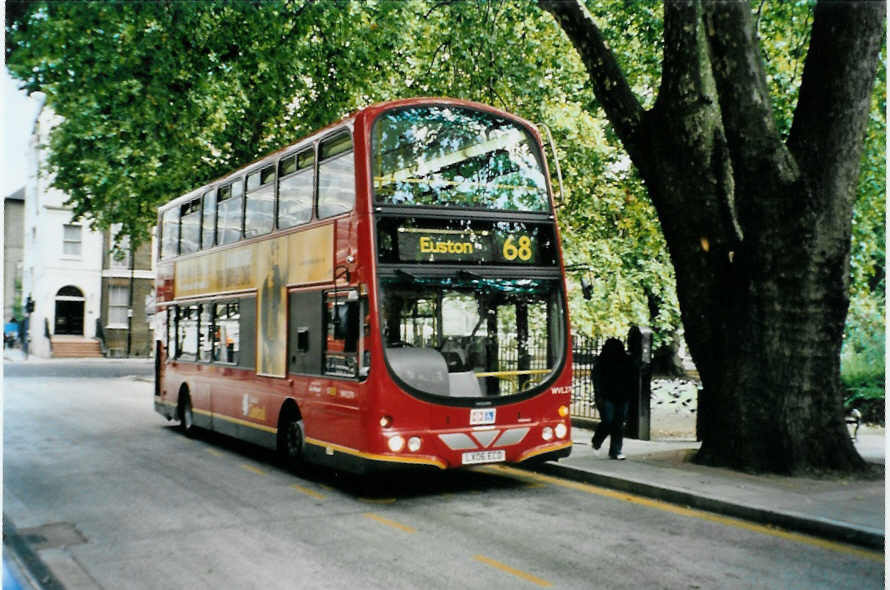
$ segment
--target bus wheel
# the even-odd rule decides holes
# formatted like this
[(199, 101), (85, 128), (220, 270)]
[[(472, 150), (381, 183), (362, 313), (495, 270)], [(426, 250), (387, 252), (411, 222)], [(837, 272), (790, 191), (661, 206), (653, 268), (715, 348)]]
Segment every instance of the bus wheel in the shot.
[(183, 393), (181, 396), (178, 408), (178, 415), (180, 423), (179, 427), (181, 432), (191, 439), (194, 436), (195, 432), (191, 402), (188, 393)]
[(280, 450), (287, 467), (292, 470), (298, 469), (302, 462), (303, 449), (304, 443), (303, 422), (296, 413), (290, 413), (283, 422), (282, 427), (280, 445)]

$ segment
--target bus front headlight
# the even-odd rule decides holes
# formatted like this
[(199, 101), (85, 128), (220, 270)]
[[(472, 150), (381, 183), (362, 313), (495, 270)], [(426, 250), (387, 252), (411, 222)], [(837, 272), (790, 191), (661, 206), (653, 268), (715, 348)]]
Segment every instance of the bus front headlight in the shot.
[(396, 435), (388, 438), (387, 442), (389, 449), (393, 452), (400, 452), (404, 448), (405, 444), (405, 440), (401, 435)]

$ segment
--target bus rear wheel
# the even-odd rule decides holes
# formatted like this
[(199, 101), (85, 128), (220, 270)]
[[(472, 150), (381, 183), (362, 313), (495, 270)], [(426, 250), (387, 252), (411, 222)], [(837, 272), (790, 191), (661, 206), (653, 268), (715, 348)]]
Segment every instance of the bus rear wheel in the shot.
[(280, 433), (279, 446), (279, 450), (286, 465), (291, 470), (297, 470), (302, 464), (304, 441), (303, 423), (298, 414), (291, 412), (285, 418), (282, 422)]
[(193, 417), (193, 412), (190, 397), (187, 393), (182, 393), (178, 407), (179, 427), (180, 431), (191, 439), (195, 433), (195, 429)]

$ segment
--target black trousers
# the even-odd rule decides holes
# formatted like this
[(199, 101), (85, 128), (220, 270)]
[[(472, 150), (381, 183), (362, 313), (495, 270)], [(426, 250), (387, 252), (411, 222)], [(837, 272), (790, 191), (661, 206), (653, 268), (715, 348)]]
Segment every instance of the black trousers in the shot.
[(593, 443), (595, 447), (601, 446), (606, 437), (610, 437), (609, 457), (615, 457), (621, 453), (623, 442), (623, 434), (624, 422), (627, 416), (629, 401), (614, 402), (603, 398), (597, 405), (600, 413), (600, 417), (601, 421), (596, 430), (593, 439)]

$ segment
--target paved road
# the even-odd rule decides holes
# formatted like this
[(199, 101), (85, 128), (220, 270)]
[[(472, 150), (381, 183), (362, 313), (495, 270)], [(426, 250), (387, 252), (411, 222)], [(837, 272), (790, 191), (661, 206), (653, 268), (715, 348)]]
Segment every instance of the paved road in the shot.
[(111, 378), (131, 376), (146, 377), (153, 377), (154, 371), (154, 361), (150, 359), (39, 359), (33, 358), (26, 361), (4, 363), (3, 368), (4, 377), (36, 377)]
[(430, 476), (410, 474), (367, 489), (358, 482), (320, 469), (295, 475), (282, 470), (269, 453), (210, 434), (189, 441), (152, 411), (152, 384), (132, 378), (12, 377), (8, 371), (4, 386), (4, 512), (22, 538), (65, 588), (213, 588), (529, 588), (549, 586), (563, 588), (882, 588), (883, 559), (855, 548), (771, 534), (726, 519), (679, 510), (623, 494), (507, 468), (485, 467)]

